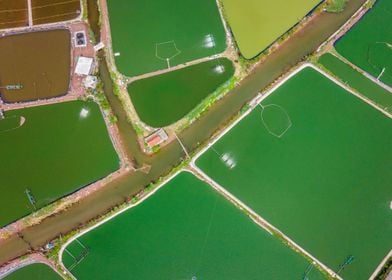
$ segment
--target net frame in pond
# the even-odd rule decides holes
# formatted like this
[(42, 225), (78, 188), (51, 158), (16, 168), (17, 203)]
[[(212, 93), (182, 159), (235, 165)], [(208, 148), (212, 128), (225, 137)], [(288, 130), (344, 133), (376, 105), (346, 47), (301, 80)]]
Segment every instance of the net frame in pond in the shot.
[(6, 133), (13, 131), (20, 128), (21, 127), (25, 124), (26, 120), (27, 119), (23, 116), (15, 116), (3, 117), (2, 119), (0, 115), (0, 122), (2, 121), (6, 121), (11, 119), (15, 119), (19, 118), (19, 122), (17, 126), (2, 130), (0, 128), (0, 135)]
[(64, 250), (73, 260), (74, 262), (68, 267), (67, 268), (70, 272), (86, 258), (90, 251), (90, 248), (89, 248), (82, 243), (78, 238), (75, 238), (75, 240), (82, 250), (83, 251), (79, 254), (75, 256), (65, 247)]
[[(181, 54), (181, 51), (177, 46), (175, 42), (175, 40), (171, 40), (169, 41), (158, 43), (155, 44), (155, 55), (157, 59), (165, 61), (167, 64), (168, 69), (171, 69), (170, 60), (177, 56)], [(160, 53), (159, 49), (166, 45), (168, 45), (172, 47), (174, 52), (173, 53), (171, 56), (165, 56), (161, 54)], [(162, 53), (162, 50), (161, 51)]]
[(387, 51), (389, 50), (392, 56), (392, 43), (390, 43), (383, 41), (378, 41), (368, 45), (368, 48), (366, 54), (366, 59), (368, 63), (378, 74), (376, 78), (379, 82), (382, 77), (383, 76), (387, 76), (391, 78), (392, 78), (392, 73), (388, 73), (391, 71), (391, 67), (387, 64), (381, 65), (375, 61), (374, 60), (375, 55), (373, 54), (376, 46), (386, 46)]
[[(261, 109), (261, 113), (260, 115), (262, 124), (268, 132), (269, 133), (274, 136), (278, 138), (282, 138), (286, 133), (292, 126), (292, 121), (287, 111), (281, 106), (277, 104), (273, 104), (263, 105), (260, 103), (258, 104)], [(278, 133), (273, 131), (273, 130), (266, 120), (263, 116), (264, 113), (267, 108), (278, 108), (285, 116), (287, 120), (287, 125), (285, 129), (282, 132)]]

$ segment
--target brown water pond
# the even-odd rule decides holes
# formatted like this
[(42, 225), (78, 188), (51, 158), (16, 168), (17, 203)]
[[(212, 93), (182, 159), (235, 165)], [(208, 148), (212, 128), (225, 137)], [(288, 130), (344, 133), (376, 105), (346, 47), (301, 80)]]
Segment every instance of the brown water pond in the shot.
[(19, 27), (28, 26), (27, 0), (0, 0), (0, 29)]
[(0, 38), (0, 59), (1, 63), (0, 72), (0, 95), (2, 100), (7, 103), (45, 99), (61, 96), (66, 94), (69, 88), (70, 76), (71, 54), (70, 32), (65, 29), (16, 34)]

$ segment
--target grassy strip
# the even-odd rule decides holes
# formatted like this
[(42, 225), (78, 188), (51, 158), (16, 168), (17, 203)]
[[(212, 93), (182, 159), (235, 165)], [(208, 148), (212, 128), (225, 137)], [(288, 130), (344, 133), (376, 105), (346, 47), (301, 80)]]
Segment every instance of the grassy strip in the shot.
[(81, 7), (83, 12), (82, 13), (82, 20), (88, 20), (88, 13), (87, 4), (87, 0), (82, 0), (81, 3)]
[(372, 8), (376, 2), (378, 0), (370, 0), (365, 4), (366, 6), (366, 8)]
[(207, 97), (195, 108), (189, 113), (187, 114), (186, 118), (186, 122), (178, 128), (178, 132), (188, 127), (194, 122), (216, 102), (225, 96), (225, 94), (234, 89), (237, 83), (240, 79), (239, 77), (233, 76), (233, 77), (221, 86), (211, 94)]
[(389, 274), (392, 273), (392, 257), (390, 257), (384, 265), (379, 273), (374, 279), (375, 280), (386, 280)]
[(110, 104), (107, 99), (104, 92), (103, 83), (100, 77), (98, 77), (97, 87), (94, 90), (90, 89), (87, 90), (88, 94), (93, 97), (100, 106), (102, 109), (105, 115), (107, 116), (110, 123), (113, 124), (117, 122), (117, 118), (114, 114), (110, 105)]
[(320, 57), (318, 62), (322, 67), (327, 69), (327, 72), (332, 73), (333, 76), (336, 76), (345, 83), (345, 84), (354, 89), (369, 100), (377, 105), (381, 108), (388, 112), (392, 112), (392, 94), (385, 89), (379, 86), (371, 80), (366, 77), (359, 72), (354, 69), (349, 65), (340, 60), (340, 59), (329, 53), (327, 53)]
[[(127, 122), (131, 124), (133, 127), (137, 135), (142, 137), (146, 134), (148, 134), (148, 131), (144, 129), (143, 125), (142, 125), (138, 122), (132, 120), (127, 112), (127, 110), (129, 110), (125, 100), (124, 101), (124, 96), (125, 94), (122, 94), (122, 90), (120, 86), (119, 87), (119, 82), (122, 78), (119, 78), (118, 72), (113, 70), (110, 65), (110, 61), (109, 60), (105, 61), (101, 61), (101, 63), (108, 63), (107, 64), (107, 68), (109, 72), (111, 80), (111, 84), (113, 93), (119, 100), (122, 105), (122, 106), (126, 112)], [(105, 56), (108, 57), (109, 53)]]
[(328, 0), (325, 9), (326, 11), (332, 13), (338, 13), (343, 11), (346, 5), (347, 1), (348, 0)]

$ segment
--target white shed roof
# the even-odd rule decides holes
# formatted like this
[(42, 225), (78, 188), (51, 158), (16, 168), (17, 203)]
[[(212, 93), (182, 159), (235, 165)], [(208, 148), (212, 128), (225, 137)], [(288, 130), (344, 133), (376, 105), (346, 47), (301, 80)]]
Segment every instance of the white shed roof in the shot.
[(80, 75), (89, 75), (92, 67), (93, 62), (93, 58), (84, 57), (80, 56), (78, 59), (77, 64), (75, 70), (75, 74)]

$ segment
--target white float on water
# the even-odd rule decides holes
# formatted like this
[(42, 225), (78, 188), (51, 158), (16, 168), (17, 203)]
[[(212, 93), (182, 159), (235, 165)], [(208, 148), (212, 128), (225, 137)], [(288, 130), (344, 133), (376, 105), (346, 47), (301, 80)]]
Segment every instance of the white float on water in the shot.
[(214, 67), (214, 72), (220, 74), (224, 72), (225, 70), (225, 69), (223, 65), (220, 64)]
[(226, 162), (229, 158), (230, 157), (229, 154), (225, 153), (226, 154), (223, 154), (221, 158), (222, 160), (222, 161)]
[(85, 108), (82, 108), (81, 112), (80, 110), (80, 117), (82, 118), (86, 118), (89, 114), (89, 110)]
[(224, 163), (229, 169), (233, 169), (236, 165), (236, 161), (235, 160), (229, 153), (226, 153), (221, 156), (221, 159)]
[(204, 41), (204, 47), (208, 48), (212, 48), (215, 47), (215, 42), (214, 38), (212, 34), (209, 34), (205, 36)]

